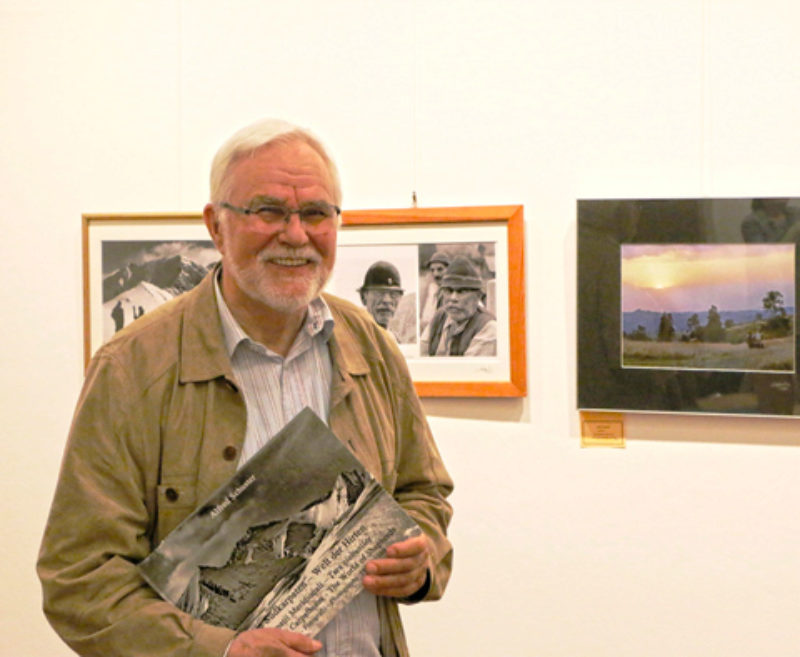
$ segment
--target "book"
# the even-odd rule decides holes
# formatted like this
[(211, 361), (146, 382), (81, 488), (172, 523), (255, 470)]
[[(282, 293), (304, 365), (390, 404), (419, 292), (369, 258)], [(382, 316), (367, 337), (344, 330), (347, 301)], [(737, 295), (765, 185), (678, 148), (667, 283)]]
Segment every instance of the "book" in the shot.
[(180, 523), (137, 567), (144, 578), (162, 598), (205, 622), (239, 631), (259, 627), (284, 628), (314, 637), (361, 589), (366, 561), (385, 556), (385, 547), (420, 533), (420, 528), (313, 411), (305, 408), (238, 470), (238, 472)]

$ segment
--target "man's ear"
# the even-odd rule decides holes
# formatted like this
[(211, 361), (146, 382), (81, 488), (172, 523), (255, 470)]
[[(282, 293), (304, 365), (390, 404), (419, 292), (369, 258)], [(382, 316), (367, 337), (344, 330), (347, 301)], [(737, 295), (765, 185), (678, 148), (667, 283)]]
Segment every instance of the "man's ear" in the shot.
[(209, 203), (204, 206), (203, 214), (204, 222), (211, 237), (218, 251), (223, 252), (223, 233), (221, 229), (221, 219), (219, 215), (217, 207), (213, 203)]

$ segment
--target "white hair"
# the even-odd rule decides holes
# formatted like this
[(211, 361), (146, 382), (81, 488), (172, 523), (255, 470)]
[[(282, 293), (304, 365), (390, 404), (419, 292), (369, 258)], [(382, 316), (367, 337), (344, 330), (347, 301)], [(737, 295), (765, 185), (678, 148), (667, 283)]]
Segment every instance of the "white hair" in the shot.
[(341, 205), (341, 185), (337, 167), (320, 140), (308, 130), (279, 119), (268, 118), (259, 120), (237, 131), (220, 147), (212, 161), (210, 176), (210, 201), (215, 202), (222, 201), (223, 187), (227, 172), (232, 163), (243, 157), (249, 156), (257, 149), (268, 144), (279, 143), (288, 143), (295, 140), (304, 142), (310, 146), (321, 156), (327, 167), (334, 185), (334, 200), (337, 205)]

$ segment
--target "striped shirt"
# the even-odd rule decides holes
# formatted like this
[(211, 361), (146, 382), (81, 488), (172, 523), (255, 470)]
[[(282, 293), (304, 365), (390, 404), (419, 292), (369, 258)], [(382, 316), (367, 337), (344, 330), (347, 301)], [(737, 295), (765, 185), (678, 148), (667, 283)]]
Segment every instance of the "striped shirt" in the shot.
[[(239, 463), (240, 467), (307, 405), (327, 423), (329, 415), (332, 364), (328, 344), (335, 322), (325, 301), (318, 297), (310, 303), (304, 323), (285, 357), (279, 355), (249, 337), (233, 316), (222, 295), (218, 280), (215, 280), (215, 291), (227, 350), (231, 360), (234, 375), (245, 399), (247, 418), (245, 438)], [(363, 591), (340, 611), (316, 637), (324, 646), (315, 657), (379, 657), (380, 630), (376, 598), (367, 591)]]

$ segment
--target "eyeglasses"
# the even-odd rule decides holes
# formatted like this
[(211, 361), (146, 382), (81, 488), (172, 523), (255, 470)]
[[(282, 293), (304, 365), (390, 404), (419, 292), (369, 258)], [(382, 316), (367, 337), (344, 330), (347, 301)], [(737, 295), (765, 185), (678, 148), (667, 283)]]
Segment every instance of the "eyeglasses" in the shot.
[(219, 206), (237, 213), (256, 217), (265, 224), (270, 226), (288, 223), (292, 214), (297, 214), (303, 225), (307, 227), (318, 227), (327, 222), (332, 220), (342, 212), (338, 206), (322, 201), (305, 204), (298, 208), (291, 208), (285, 205), (277, 203), (260, 204), (250, 208), (239, 207), (226, 202), (219, 202)]

